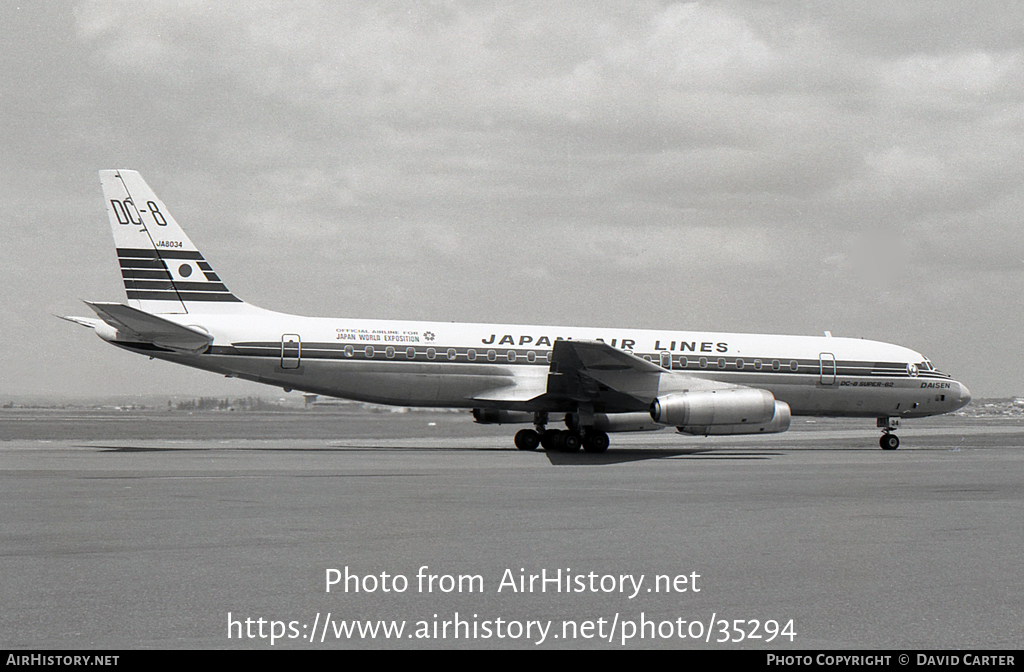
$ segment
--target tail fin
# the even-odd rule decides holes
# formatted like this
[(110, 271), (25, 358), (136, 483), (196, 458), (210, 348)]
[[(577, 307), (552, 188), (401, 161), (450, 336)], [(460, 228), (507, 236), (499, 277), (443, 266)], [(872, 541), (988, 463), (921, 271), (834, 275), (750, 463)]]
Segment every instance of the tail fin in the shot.
[(99, 174), (129, 304), (133, 307), (153, 314), (174, 314), (216, 312), (247, 312), (254, 309), (232, 294), (169, 213), (165, 206), (135, 170), (100, 170)]

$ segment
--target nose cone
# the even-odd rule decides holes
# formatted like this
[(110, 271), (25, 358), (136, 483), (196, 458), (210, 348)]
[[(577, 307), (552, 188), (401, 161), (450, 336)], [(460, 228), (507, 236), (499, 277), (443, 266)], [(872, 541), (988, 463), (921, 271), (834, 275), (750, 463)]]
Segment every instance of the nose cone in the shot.
[(971, 394), (967, 387), (961, 383), (957, 383), (959, 387), (959, 404), (958, 408), (961, 408), (967, 405), (971, 400)]

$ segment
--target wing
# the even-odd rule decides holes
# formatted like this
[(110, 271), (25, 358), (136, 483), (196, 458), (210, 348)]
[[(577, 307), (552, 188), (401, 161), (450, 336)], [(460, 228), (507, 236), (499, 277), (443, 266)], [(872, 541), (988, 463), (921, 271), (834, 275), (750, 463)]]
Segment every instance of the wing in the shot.
[(582, 404), (600, 413), (646, 412), (655, 398), (664, 393), (701, 390), (733, 389), (740, 386), (669, 371), (656, 364), (598, 341), (559, 340), (554, 343), (550, 367), (546, 379), (514, 379), (510, 385), (489, 391), (473, 398), (483, 401), (522, 405), (533, 410), (573, 410)]

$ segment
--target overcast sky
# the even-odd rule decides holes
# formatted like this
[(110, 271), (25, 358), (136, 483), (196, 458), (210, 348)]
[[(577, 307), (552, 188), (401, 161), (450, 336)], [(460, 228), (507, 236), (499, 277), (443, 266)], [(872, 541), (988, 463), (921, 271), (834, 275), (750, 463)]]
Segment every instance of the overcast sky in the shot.
[(139, 169), (234, 293), (265, 308), (311, 315), (736, 331), (867, 337), (918, 349), (981, 397), (1023, 394), (1024, 186), (1024, 4), (997, 2), (555, 2), (115, 2), (89, 1), (0, 4), (0, 276), (7, 304), (1, 323), (0, 394), (281, 394), (120, 351), (53, 314), (92, 314), (78, 299), (124, 301), (97, 174), (103, 168)]

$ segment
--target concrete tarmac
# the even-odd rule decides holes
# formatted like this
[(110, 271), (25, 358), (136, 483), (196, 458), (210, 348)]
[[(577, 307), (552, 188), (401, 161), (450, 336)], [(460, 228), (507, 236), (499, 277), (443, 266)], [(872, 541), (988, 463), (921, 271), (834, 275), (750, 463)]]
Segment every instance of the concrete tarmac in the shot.
[[(762, 437), (687, 438), (668, 432), (616, 436), (604, 456), (511, 450), (512, 427), (475, 427), (464, 413), (182, 414), (3, 410), (0, 424), (0, 648), (81, 650), (95, 648), (423, 648), (966, 649), (1021, 648), (1024, 619), (1024, 425), (943, 417), (905, 423), (898, 452), (881, 451), (872, 421), (796, 420), (788, 433)], [(342, 579), (327, 592), (327, 579)]]

